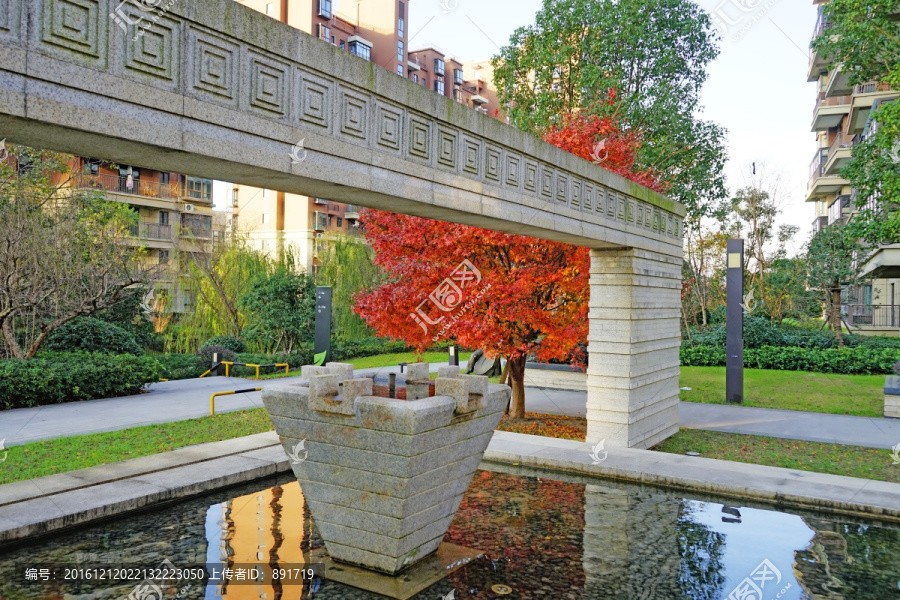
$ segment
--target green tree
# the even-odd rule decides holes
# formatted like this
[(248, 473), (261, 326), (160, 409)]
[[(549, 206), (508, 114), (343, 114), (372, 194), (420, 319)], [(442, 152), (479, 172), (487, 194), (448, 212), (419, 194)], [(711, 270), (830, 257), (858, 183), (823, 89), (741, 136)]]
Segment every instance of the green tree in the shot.
[[(813, 44), (816, 51), (829, 58), (848, 75), (850, 84), (857, 85), (875, 81), (895, 89), (900, 88), (900, 21), (897, 17), (899, 6), (897, 0), (833, 0), (822, 8), (829, 24), (828, 28)], [(881, 104), (872, 111), (867, 138), (854, 147), (852, 158), (842, 172), (857, 192), (856, 205), (862, 209), (852, 223), (858, 234), (870, 243), (894, 243), (900, 241), (900, 214), (895, 209), (900, 193), (900, 103), (895, 101)]]
[(0, 328), (6, 353), (18, 358), (33, 358), (53, 331), (80, 316), (89, 316), (140, 292), (139, 284), (151, 283), (157, 274), (143, 263), (144, 250), (125, 243), (134, 216), (126, 205), (106, 200), (103, 192), (71, 187), (70, 156), (13, 146), (9, 151), (12, 158), (0, 160)]
[(283, 350), (289, 353), (301, 342), (312, 342), (314, 335), (315, 311), (315, 283), (312, 277), (305, 273), (293, 273), (286, 265), (279, 265), (271, 274), (260, 276), (253, 281), (249, 289), (240, 299), (240, 305), (247, 318), (247, 326), (244, 331), (244, 337), (270, 353)]
[(364, 239), (344, 234), (338, 234), (326, 238), (319, 253), (320, 266), (316, 276), (317, 285), (332, 287), (334, 333), (334, 337), (340, 340), (360, 339), (373, 336), (373, 331), (353, 310), (353, 297), (360, 292), (374, 288), (384, 281), (384, 276), (380, 268), (374, 262), (374, 252)]
[(566, 115), (588, 111), (615, 118), (626, 130), (639, 132), (641, 140), (636, 169), (656, 169), (672, 186), (669, 194), (686, 205), (692, 218), (710, 215), (727, 193), (722, 173), (726, 156), (723, 141), (725, 132), (719, 125), (699, 119), (699, 92), (707, 77), (707, 65), (718, 55), (717, 36), (707, 13), (691, 0), (545, 0), (534, 25), (517, 29), (494, 61), (494, 78), (502, 102), (508, 105), (513, 125), (538, 134), (561, 124)]
[(839, 347), (843, 347), (844, 343), (841, 324), (841, 293), (843, 286), (857, 282), (859, 278), (859, 266), (864, 260), (863, 251), (852, 228), (835, 223), (814, 235), (807, 246), (808, 285), (812, 289), (819, 290), (824, 296), (829, 322), (837, 338)]

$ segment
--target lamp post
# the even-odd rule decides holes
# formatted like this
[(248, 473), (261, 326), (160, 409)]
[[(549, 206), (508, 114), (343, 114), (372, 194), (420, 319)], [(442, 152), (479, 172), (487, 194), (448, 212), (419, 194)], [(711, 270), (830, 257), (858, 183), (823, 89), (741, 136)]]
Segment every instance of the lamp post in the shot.
[(744, 310), (743, 304), (744, 294), (743, 274), (744, 256), (744, 240), (740, 239), (727, 240), (727, 269), (726, 274), (727, 312), (726, 330), (727, 334), (726, 345), (726, 402), (730, 404), (741, 404), (743, 400), (743, 332)]

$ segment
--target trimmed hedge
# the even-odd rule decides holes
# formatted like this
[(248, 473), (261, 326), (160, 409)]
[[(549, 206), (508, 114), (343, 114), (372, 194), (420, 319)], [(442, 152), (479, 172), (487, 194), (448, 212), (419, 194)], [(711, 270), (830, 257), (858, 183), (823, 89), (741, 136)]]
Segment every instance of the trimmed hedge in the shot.
[(43, 350), (47, 352), (63, 353), (80, 352), (96, 352), (108, 354), (128, 354), (136, 356), (143, 356), (144, 352), (133, 334), (114, 324), (92, 318), (79, 317), (59, 327), (52, 332), (43, 346)]
[[(900, 350), (889, 348), (883, 349), (863, 347), (835, 348), (822, 349), (794, 347), (776, 347), (767, 346), (760, 348), (752, 348), (744, 350), (744, 363), (746, 368), (803, 371), (843, 374), (892, 374), (894, 364), (900, 360)], [(723, 348), (703, 346), (681, 348), (681, 361), (683, 366), (726, 366), (726, 354)]]
[(402, 341), (374, 337), (370, 338), (363, 338), (358, 340), (332, 341), (332, 360), (336, 362), (344, 361), (352, 359), (378, 355), (382, 354), (401, 353), (407, 351), (408, 347), (406, 343)]
[(162, 365), (163, 371), (162, 377), (173, 381), (186, 379), (197, 378), (209, 369), (209, 365), (205, 363), (203, 359), (195, 355), (175, 354), (163, 354), (152, 357)]
[(244, 353), (247, 352), (247, 346), (242, 340), (234, 336), (225, 335), (211, 338), (204, 343), (203, 346), (220, 346), (228, 349), (236, 354)]
[(159, 380), (163, 375), (162, 365), (153, 358), (99, 353), (43, 353), (29, 361), (17, 360), (0, 360), (0, 409), (8, 409), (139, 394), (146, 384)]

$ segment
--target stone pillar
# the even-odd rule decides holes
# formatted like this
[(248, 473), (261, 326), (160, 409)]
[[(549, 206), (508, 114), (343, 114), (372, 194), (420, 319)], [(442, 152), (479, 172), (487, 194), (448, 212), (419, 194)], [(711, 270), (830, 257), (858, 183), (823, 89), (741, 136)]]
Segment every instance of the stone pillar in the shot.
[(591, 250), (591, 260), (588, 349), (587, 442), (594, 443), (605, 439), (608, 447), (633, 447), (647, 449), (678, 432), (678, 407), (680, 364), (680, 338), (681, 258), (638, 249)]

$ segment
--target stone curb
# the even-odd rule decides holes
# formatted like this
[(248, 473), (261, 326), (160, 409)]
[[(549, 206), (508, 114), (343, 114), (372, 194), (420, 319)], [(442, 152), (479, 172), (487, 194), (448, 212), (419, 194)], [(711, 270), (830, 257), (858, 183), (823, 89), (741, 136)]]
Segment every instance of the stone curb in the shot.
[[(606, 478), (737, 498), (757, 500), (783, 507), (819, 510), (900, 523), (900, 484), (767, 466), (635, 449), (610, 448), (604, 460), (595, 465), (592, 445), (588, 443), (506, 432), (496, 432), (483, 461), (516, 465)], [(885, 460), (891, 460), (890, 453), (885, 453)], [(604, 449), (597, 455), (603, 459)]]
[(199, 445), (151, 456), (0, 486), (0, 547), (26, 539), (156, 506), (291, 470), (290, 465), (274, 431), (230, 440)]

